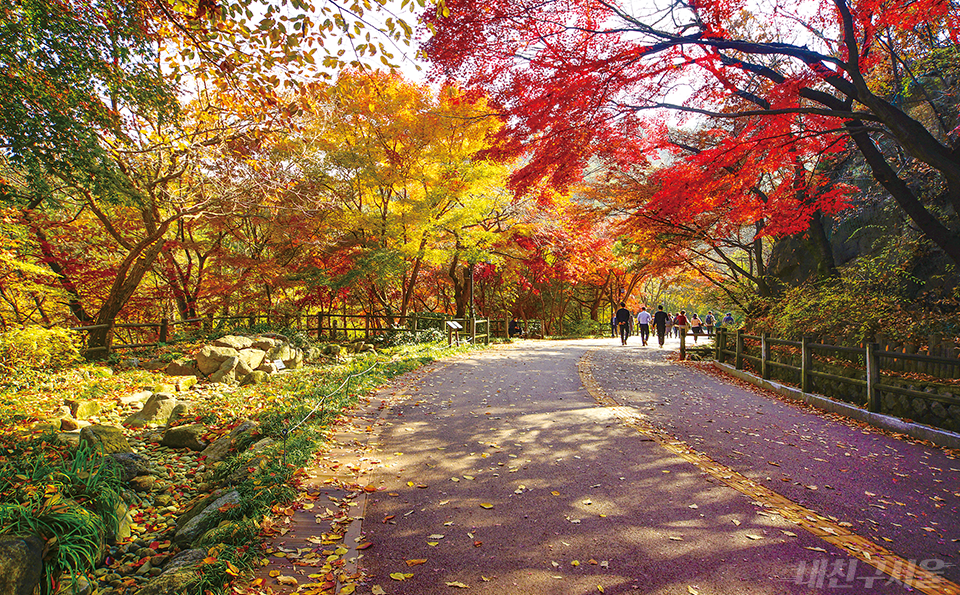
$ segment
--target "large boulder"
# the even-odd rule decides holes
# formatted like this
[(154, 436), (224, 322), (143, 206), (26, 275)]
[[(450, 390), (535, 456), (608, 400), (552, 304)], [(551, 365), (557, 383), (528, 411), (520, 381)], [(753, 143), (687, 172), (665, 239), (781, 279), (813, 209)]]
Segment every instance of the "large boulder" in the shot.
[(147, 457), (137, 453), (130, 452), (128, 453), (113, 453), (107, 456), (111, 460), (120, 468), (122, 482), (128, 482), (136, 476), (151, 474), (155, 464)]
[(212, 342), (212, 345), (218, 347), (227, 347), (232, 348), (238, 351), (248, 348), (253, 344), (253, 340), (247, 337), (241, 336), (228, 335)]
[(135, 427), (140, 427), (154, 425), (163, 425), (167, 423), (170, 416), (177, 404), (177, 400), (171, 393), (155, 393), (149, 397), (141, 410), (134, 413), (129, 416), (124, 420), (123, 425)]
[(161, 445), (171, 448), (188, 448), (196, 451), (200, 451), (205, 449), (208, 445), (200, 438), (207, 432), (207, 428), (201, 424), (191, 424), (169, 428), (165, 431), (161, 440)]
[(12, 595), (32, 595), (39, 591), (39, 587), (43, 574), (42, 570), (45, 545), (45, 541), (36, 535), (22, 536), (0, 536), (0, 593)]
[(70, 412), (73, 418), (78, 419), (85, 419), (94, 416), (99, 415), (101, 411), (101, 406), (99, 402), (94, 400), (66, 400), (65, 404), (70, 408)]
[(221, 364), (219, 368), (210, 375), (209, 380), (216, 383), (233, 384), (237, 379), (235, 371), (240, 361), (239, 357), (235, 356), (231, 356), (224, 360)]
[[(218, 509), (224, 506), (238, 504), (241, 496), (237, 490), (232, 490), (228, 492), (215, 492), (214, 498), (206, 498), (201, 501), (192, 509), (183, 515), (178, 521), (174, 538), (175, 543), (181, 547), (186, 547), (208, 530), (217, 524), (219, 518)], [(184, 517), (188, 520), (183, 521)]]
[(228, 433), (215, 441), (205, 448), (201, 454), (205, 457), (205, 464), (209, 467), (216, 463), (225, 459), (230, 450), (235, 448), (239, 440), (249, 434), (258, 430), (259, 428), (258, 424), (250, 420), (243, 420)]
[(257, 369), (263, 362), (267, 354), (267, 352), (263, 350), (255, 348), (248, 348), (240, 351), (238, 356), (241, 362), (252, 370)]
[(274, 348), (282, 342), (274, 338), (261, 336), (254, 339), (251, 347), (268, 352)]
[(200, 375), (200, 371), (195, 360), (187, 359), (178, 359), (169, 363), (164, 370), (164, 373), (171, 376), (193, 376), (195, 377)]
[(285, 362), (289, 360), (293, 360), (296, 356), (297, 348), (285, 343), (277, 346), (270, 350), (266, 356), (268, 360), (273, 361), (280, 360)]
[(126, 439), (122, 429), (114, 426), (100, 425), (93, 425), (81, 429), (79, 436), (81, 442), (89, 444), (95, 447), (101, 448), (104, 455), (115, 453), (128, 453), (133, 451)]
[(218, 371), (226, 360), (230, 358), (236, 358), (238, 355), (238, 351), (231, 347), (224, 347), (209, 345), (202, 348), (197, 354), (196, 358), (198, 370), (205, 375), (210, 375)]

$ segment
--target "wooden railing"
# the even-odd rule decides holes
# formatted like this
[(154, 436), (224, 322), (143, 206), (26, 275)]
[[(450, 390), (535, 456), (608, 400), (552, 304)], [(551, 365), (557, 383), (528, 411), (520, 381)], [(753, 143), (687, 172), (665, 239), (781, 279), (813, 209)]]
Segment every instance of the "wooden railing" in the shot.
[[(165, 319), (150, 323), (121, 323), (75, 327), (71, 330), (86, 332), (98, 330), (108, 330), (108, 341), (106, 346), (88, 347), (82, 351), (86, 354), (104, 356), (115, 350), (148, 348), (176, 341), (176, 327), (192, 327), (194, 331), (208, 333), (220, 328), (227, 330), (239, 327), (253, 327), (262, 323), (288, 327), (303, 331), (317, 339), (324, 337), (335, 341), (363, 338), (367, 340), (378, 334), (400, 330), (406, 330), (418, 333), (434, 328), (446, 333), (444, 323), (449, 320), (457, 320), (463, 326), (471, 341), (481, 340), (488, 344), (492, 337), (507, 337), (509, 320), (503, 319), (484, 319), (456, 318), (450, 315), (438, 316), (395, 316), (330, 313), (321, 312), (306, 314), (262, 314), (241, 316), (207, 317), (176, 321)], [(521, 321), (526, 331), (542, 328), (542, 322), (534, 319)], [(119, 331), (130, 330), (125, 343), (115, 342)], [(137, 340), (130, 340), (137, 331), (141, 331)]]
[[(861, 347), (849, 347), (818, 343), (806, 338), (798, 342), (773, 338), (766, 334), (750, 335), (739, 330), (733, 335), (721, 328), (715, 344), (716, 358), (722, 364), (730, 355), (737, 369), (742, 371), (747, 363), (765, 379), (770, 379), (774, 368), (799, 376), (799, 386), (803, 392), (810, 392), (815, 380), (820, 379), (856, 386), (863, 389), (863, 404), (872, 412), (882, 412), (881, 394), (885, 393), (923, 399), (948, 405), (960, 405), (960, 398), (954, 395), (917, 390), (890, 383), (904, 380), (899, 374), (910, 373), (936, 379), (952, 380), (960, 377), (960, 361), (954, 348), (953, 357), (911, 353), (882, 349), (879, 343), (868, 343)], [(782, 361), (770, 356), (775, 347), (786, 347), (786, 356), (799, 357), (799, 366)], [(854, 377), (831, 373), (823, 370), (828, 364), (854, 373)], [(816, 354), (822, 354), (821, 358), (834, 358), (834, 362), (822, 362), (817, 359)]]

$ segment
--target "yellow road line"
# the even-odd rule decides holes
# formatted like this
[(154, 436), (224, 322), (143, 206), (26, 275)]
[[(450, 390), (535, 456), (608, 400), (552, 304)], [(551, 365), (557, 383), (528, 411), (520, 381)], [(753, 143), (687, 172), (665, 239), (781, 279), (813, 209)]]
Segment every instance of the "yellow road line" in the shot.
[(960, 586), (905, 559), (866, 538), (851, 532), (847, 527), (789, 499), (696, 451), (690, 446), (651, 424), (640, 412), (620, 404), (599, 386), (592, 373), (593, 350), (587, 352), (577, 364), (582, 384), (599, 404), (610, 408), (625, 425), (652, 439), (668, 450), (695, 465), (718, 480), (774, 510), (782, 517), (802, 527), (814, 535), (906, 585), (929, 595), (960, 595)]

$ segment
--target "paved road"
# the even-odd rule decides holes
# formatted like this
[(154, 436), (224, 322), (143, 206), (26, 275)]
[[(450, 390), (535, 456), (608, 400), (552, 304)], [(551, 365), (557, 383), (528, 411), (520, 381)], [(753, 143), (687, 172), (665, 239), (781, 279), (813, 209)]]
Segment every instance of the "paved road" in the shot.
[[(384, 413), (375, 468), (368, 479), (380, 489), (368, 496), (362, 528), (372, 545), (361, 561), (371, 580), (357, 592), (426, 594), (451, 592), (467, 584), (471, 593), (512, 594), (662, 593), (667, 594), (768, 594), (841, 592), (904, 593), (908, 589), (795, 523), (771, 501), (773, 492), (820, 513), (825, 534), (846, 528), (957, 582), (959, 462), (940, 450), (905, 441), (767, 396), (691, 367), (667, 362), (666, 351), (605, 340), (562, 342), (525, 342), (441, 363), (402, 390), (406, 396)], [(728, 486), (738, 473), (761, 486), (743, 493)], [(654, 433), (637, 432), (636, 413)], [(581, 371), (596, 381), (583, 385)], [(604, 393), (623, 406), (600, 400)]]

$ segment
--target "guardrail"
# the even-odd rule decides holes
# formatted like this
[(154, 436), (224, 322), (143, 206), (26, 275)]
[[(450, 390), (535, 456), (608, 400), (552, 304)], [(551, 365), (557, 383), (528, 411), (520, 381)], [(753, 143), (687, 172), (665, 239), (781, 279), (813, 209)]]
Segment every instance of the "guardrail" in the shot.
[[(770, 379), (775, 368), (798, 376), (800, 389), (804, 392), (811, 392), (814, 381), (819, 378), (864, 389), (862, 402), (871, 412), (880, 413), (883, 408), (881, 397), (883, 393), (923, 399), (947, 405), (960, 405), (960, 398), (953, 395), (917, 390), (892, 384), (893, 380), (904, 380), (896, 372), (918, 374), (941, 380), (950, 380), (960, 377), (960, 358), (918, 354), (882, 349), (879, 343), (868, 343), (861, 347), (851, 347), (817, 343), (805, 337), (799, 342), (773, 338), (765, 333), (761, 335), (749, 335), (739, 329), (732, 338), (725, 329), (721, 329), (715, 342), (716, 358), (721, 363), (732, 355), (736, 369), (742, 370), (747, 362), (765, 379)], [(772, 349), (779, 346), (787, 348), (788, 355), (799, 356), (799, 366), (774, 359), (771, 355)], [(818, 364), (822, 367), (827, 363), (855, 373), (855, 377), (831, 373), (817, 368)], [(826, 354), (820, 357), (834, 356), (838, 362), (818, 362), (816, 354)], [(753, 352), (746, 342), (753, 342), (752, 350), (759, 348), (759, 353)], [(733, 349), (729, 348), (730, 338), (734, 340)], [(904, 365), (905, 362), (915, 362), (915, 366)]]

